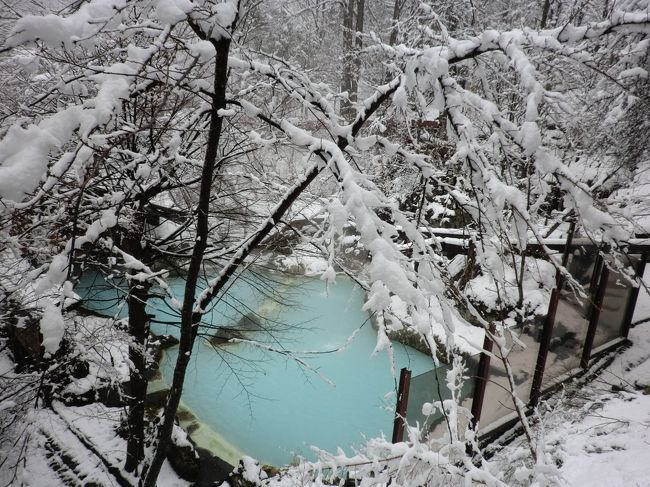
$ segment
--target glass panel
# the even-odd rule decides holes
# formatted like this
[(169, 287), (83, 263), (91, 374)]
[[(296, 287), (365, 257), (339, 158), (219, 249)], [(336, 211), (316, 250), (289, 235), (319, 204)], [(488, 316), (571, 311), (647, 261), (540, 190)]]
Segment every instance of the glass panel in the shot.
[(554, 327), (547, 358), (542, 389), (546, 389), (554, 380), (576, 368), (579, 367), (589, 322), (588, 317), (591, 302), (590, 297), (595, 263), (597, 259), (597, 249), (593, 247), (581, 247), (574, 250), (570, 256), (567, 268), (576, 281), (581, 284), (587, 297), (578, 297), (566, 284), (560, 293)]
[[(610, 269), (605, 294), (601, 308), (593, 346), (593, 350), (621, 336), (621, 332), (627, 303), (631, 293), (632, 287), (628, 280), (619, 272), (616, 272)], [(640, 256), (630, 256), (630, 263), (635, 269), (640, 259)]]
[[(434, 432), (440, 426), (444, 424), (444, 416), (437, 408), (432, 415), (423, 414), (422, 410), (424, 404), (450, 399), (451, 395), (446, 384), (446, 374), (451, 366), (442, 364), (437, 368), (411, 378), (406, 418), (409, 425), (414, 426), (418, 424), (425, 433)], [(475, 383), (475, 378), (478, 365), (478, 355), (467, 359), (465, 364), (467, 380), (463, 383), (461, 395), (464, 399), (463, 406), (470, 410)]]
[[(644, 322), (650, 319), (650, 295), (645, 287), (640, 287), (639, 292), (632, 318), (632, 323)], [(643, 275), (643, 281), (646, 285), (650, 285), (650, 262), (644, 266)]]
[[(539, 350), (541, 331), (543, 320), (506, 331), (506, 346), (510, 350), (508, 358), (512, 371), (517, 395), (524, 403), (528, 402), (537, 359)], [(515, 411), (506, 370), (503, 362), (500, 358), (496, 344), (493, 348), (494, 355), (490, 362), (490, 374), (485, 394), (480, 422), (481, 430)]]

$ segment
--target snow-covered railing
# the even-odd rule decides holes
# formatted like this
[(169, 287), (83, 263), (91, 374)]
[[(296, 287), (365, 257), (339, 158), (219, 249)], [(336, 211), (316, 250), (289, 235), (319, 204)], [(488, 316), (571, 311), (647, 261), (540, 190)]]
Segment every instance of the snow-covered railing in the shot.
[[(626, 343), (639, 291), (639, 279), (643, 274), (650, 249), (650, 239), (636, 238), (626, 243), (627, 252), (623, 257), (626, 266), (622, 266), (604, 251), (604, 247), (586, 238), (568, 239), (547, 239), (541, 244), (563, 255), (562, 264), (574, 281), (570, 283), (564, 275), (559, 278), (550, 298), (545, 316), (515, 326), (505, 339), (518, 396), (532, 409), (536, 406), (540, 398), (565, 382), (584, 372), (604, 354)], [(463, 401), (480, 427), (479, 432), (486, 438), (516, 423), (517, 415), (512, 406), (507, 374), (503, 364), (492, 352), (492, 341), (486, 336), (482, 353), (466, 359), (466, 375), (470, 378), (462, 391)], [(413, 427), (417, 423), (423, 432), (435, 435), (444, 427), (444, 402), (446, 398), (437, 384), (445, 384), (445, 367), (443, 363), (439, 368), (412, 378), (405, 386), (406, 394), (398, 394), (398, 411), (403, 411), (400, 418)], [(459, 247), (465, 253), (470, 240), (459, 238)], [(436, 398), (432, 404), (427, 403), (432, 397)], [(580, 285), (582, 289), (575, 289), (575, 283)]]

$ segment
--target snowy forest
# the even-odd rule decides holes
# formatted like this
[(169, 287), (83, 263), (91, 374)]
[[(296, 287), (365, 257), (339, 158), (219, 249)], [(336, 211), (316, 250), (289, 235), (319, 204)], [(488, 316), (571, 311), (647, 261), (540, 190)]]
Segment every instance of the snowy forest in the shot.
[(650, 241), (650, 0), (0, 0), (0, 486), (21, 486), (406, 486), (650, 485), (650, 467), (643, 465), (650, 439), (650, 279), (642, 279)]

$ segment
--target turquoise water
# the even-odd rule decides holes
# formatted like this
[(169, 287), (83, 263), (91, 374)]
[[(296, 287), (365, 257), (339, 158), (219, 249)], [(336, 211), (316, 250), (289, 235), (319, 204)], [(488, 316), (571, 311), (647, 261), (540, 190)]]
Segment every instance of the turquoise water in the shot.
[[(311, 444), (334, 453), (339, 446), (349, 454), (363, 443), (364, 437), (390, 436), (392, 431), (395, 382), (386, 353), (372, 354), (376, 344), (376, 333), (371, 326), (368, 314), (362, 310), (364, 294), (350, 279), (341, 277), (327, 291), (324, 283), (318, 279), (278, 277), (263, 278), (247, 275), (231, 288), (229, 297), (219, 302), (204, 320), (215, 326), (230, 326), (241, 319), (242, 314), (256, 313), (256, 320), (275, 330), (250, 332), (247, 336), (286, 353), (272, 352), (241, 343), (213, 347), (205, 340), (197, 341), (186, 378), (183, 400), (196, 414), (238, 450), (265, 463), (280, 465), (291, 462), (297, 454), (313, 460)], [(395, 344), (395, 371), (406, 365), (417, 375), (432, 368), (431, 358), (406, 346)], [(116, 308), (108, 305), (121, 290), (104, 288), (105, 292), (90, 296), (89, 307), (115, 313)], [(175, 347), (166, 353), (160, 366), (165, 381), (171, 377), (177, 352)], [(172, 321), (174, 317), (159, 299), (151, 310), (157, 319)], [(153, 328), (155, 333), (176, 332), (176, 327), (157, 323)], [(296, 356), (309, 366), (299, 364), (287, 355), (286, 350), (298, 351)], [(172, 285), (179, 294), (183, 284), (180, 280)], [(86, 278), (79, 289), (90, 288)]]

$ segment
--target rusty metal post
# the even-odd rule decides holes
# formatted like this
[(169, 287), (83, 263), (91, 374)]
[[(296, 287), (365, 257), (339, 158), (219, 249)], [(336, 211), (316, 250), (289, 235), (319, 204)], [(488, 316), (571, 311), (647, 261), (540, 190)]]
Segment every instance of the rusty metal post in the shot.
[[(538, 404), (541, 392), (547, 357), (549, 352), (558, 305), (561, 290), (564, 284), (564, 279), (559, 272), (556, 275), (556, 285), (551, 294), (547, 314), (545, 318), (540, 339), (540, 345), (533, 377), (529, 401), (529, 405), (534, 407)], [(562, 259), (562, 266), (566, 269), (571, 249), (575, 229), (575, 222), (573, 219), (570, 224)]]
[[(535, 407), (539, 401), (546, 363), (547, 358), (553, 333), (554, 324), (558, 306), (560, 291), (557, 286), (551, 294), (548, 311), (544, 321), (538, 354), (531, 387), (531, 391), (529, 401), (530, 406)], [(562, 279), (560, 284), (563, 285)]]
[(471, 410), (472, 416), (472, 424), (474, 428), (479, 423), (483, 406), (487, 384), (489, 379), (490, 359), (490, 354), (494, 343), (488, 335), (495, 332), (495, 328), (494, 324), (490, 324), (489, 333), (486, 333), (484, 339), (483, 348), (484, 352), (482, 352), (479, 361), (475, 383), (474, 391)]
[(401, 368), (400, 377), (398, 389), (396, 409), (393, 428), (392, 443), (398, 443), (403, 441), (404, 429), (406, 421), (406, 414), (407, 410), (411, 376), (411, 371), (406, 368)]

